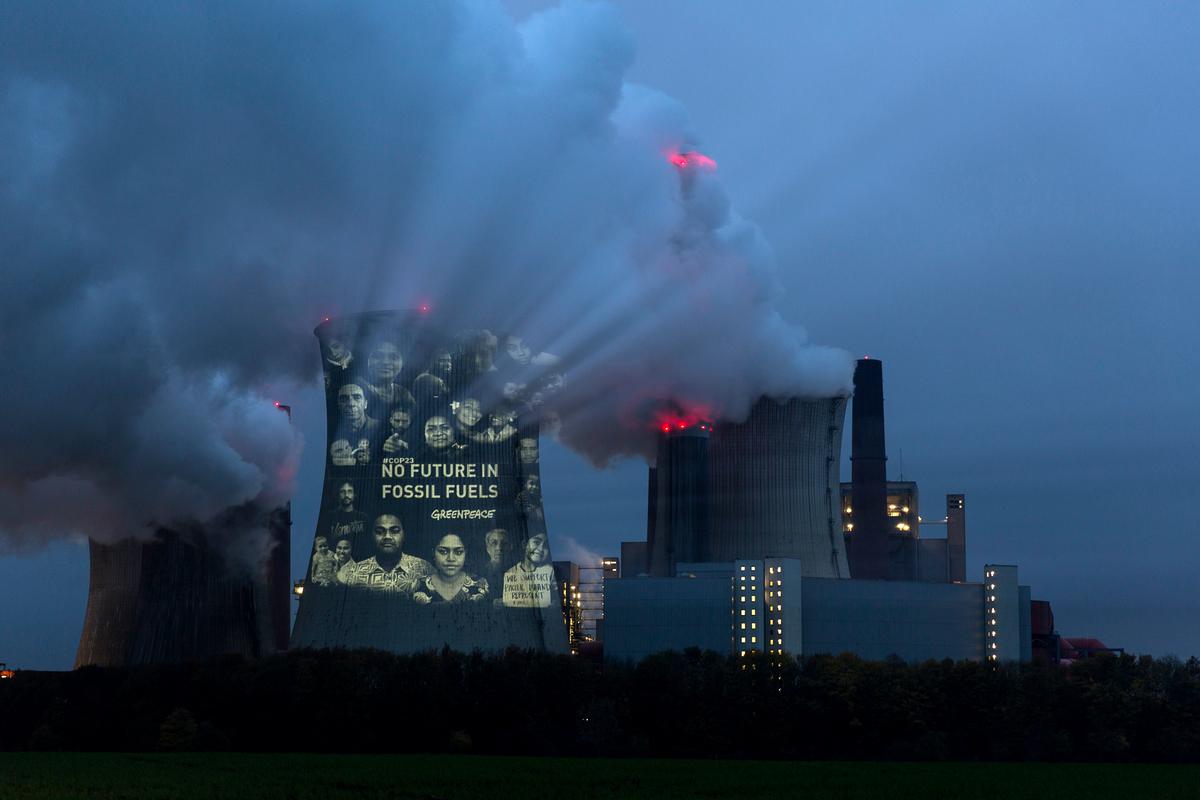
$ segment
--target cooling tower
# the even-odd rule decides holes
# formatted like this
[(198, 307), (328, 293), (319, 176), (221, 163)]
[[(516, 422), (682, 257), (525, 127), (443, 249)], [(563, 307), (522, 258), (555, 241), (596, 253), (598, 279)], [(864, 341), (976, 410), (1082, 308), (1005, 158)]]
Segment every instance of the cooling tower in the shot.
[(315, 331), (321, 347), (327, 394), (327, 433), (323, 497), (291, 643), (293, 647), (370, 647), (401, 653), (441, 649), (497, 651), (511, 646), (566, 653), (567, 640), (552, 563), (541, 493), (539, 457), (540, 408), (562, 382), (555, 356), (534, 350), (517, 334), (500, 335), (481, 329), (446, 333), (426, 313), (376, 312), (322, 323)]
[(707, 562), (706, 548), (710, 540), (708, 426), (703, 424), (667, 424), (659, 435), (655, 468), (651, 472), (654, 497), (651, 507), (655, 522), (648, 530), (649, 575), (657, 577), (673, 577), (677, 562)]
[(270, 577), (278, 569), (279, 553), (273, 553), (264, 563), (250, 563), (252, 556), (227, 552), (237, 538), (266, 531), (268, 547), (287, 539), (289, 522), (285, 508), (266, 512), (251, 505), (230, 510), (205, 527), (158, 532), (151, 540), (126, 539), (110, 545), (90, 540), (90, 579), (88, 603), (75, 665), (123, 666), (199, 660), (232, 653), (253, 657), (277, 651), (285, 645), (289, 619), (288, 588)]
[(706, 560), (717, 562), (740, 559), (799, 558), (804, 577), (849, 578), (841, 528), (839, 476), (842, 427), (847, 398), (797, 399), (781, 402), (763, 397), (755, 405), (746, 421), (739, 423), (718, 422), (713, 428), (707, 449), (710, 467), (711, 527), (706, 549)]

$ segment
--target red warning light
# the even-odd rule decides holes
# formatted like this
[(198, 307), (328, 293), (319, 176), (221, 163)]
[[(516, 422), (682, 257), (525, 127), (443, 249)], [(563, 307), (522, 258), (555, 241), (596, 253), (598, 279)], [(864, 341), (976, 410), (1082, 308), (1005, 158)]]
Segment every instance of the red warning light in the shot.
[(663, 432), (669, 432), (671, 428), (669, 424), (663, 424), (662, 427)]
[(275, 400), (274, 405), (277, 409), (278, 408), (281, 406), (280, 402), (276, 401)]
[(418, 307), (419, 312), (423, 314), (427, 314), (431, 309), (429, 303), (421, 303)]
[(701, 168), (708, 170), (715, 170), (718, 164), (711, 158), (701, 153), (693, 151), (681, 153), (673, 152), (668, 154), (668, 160), (676, 167), (682, 169), (689, 167)]

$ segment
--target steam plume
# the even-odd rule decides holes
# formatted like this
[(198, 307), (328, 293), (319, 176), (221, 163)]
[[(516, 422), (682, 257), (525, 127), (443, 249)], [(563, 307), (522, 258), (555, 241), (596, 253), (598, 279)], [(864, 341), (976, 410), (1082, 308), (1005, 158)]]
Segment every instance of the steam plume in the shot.
[(610, 7), (572, 2), (517, 25), (497, 3), (52, 3), (13, 0), (0, 27), (0, 349), (0, 530), (16, 542), (79, 531), (104, 539), (183, 519), (203, 519), (255, 498), (270, 502), (286, 496), (300, 445), (266, 388), (303, 384), (319, 378), (311, 327), (326, 315), (430, 303), (446, 325), (521, 331), (534, 346), (564, 356), (572, 371), (560, 401), (563, 439), (598, 463), (645, 448), (647, 415), (657, 398), (682, 398), (715, 414), (738, 416), (760, 394), (827, 394), (846, 390), (851, 367), (845, 353), (811, 346), (777, 314), (771, 253), (756, 228), (734, 214), (713, 172), (672, 164), (666, 156), (695, 146), (683, 109), (668, 97), (624, 80), (635, 50)]

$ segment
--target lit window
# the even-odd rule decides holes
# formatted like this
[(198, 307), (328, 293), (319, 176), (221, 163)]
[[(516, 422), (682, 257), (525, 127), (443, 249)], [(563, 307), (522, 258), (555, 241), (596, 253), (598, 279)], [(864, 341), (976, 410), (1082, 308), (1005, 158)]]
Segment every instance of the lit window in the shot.
[(752, 566), (750, 567), (751, 571), (755, 571), (756, 570), (756, 566)]
[(745, 609), (741, 609), (740, 611), (740, 615), (743, 616), (747, 615), (746, 614), (746, 610)]
[(756, 595), (751, 595), (751, 602), (753, 603), (757, 602), (757, 598)]
[(745, 630), (744, 629), (746, 628), (746, 624), (747, 623), (743, 622), (741, 624), (741, 629)]
[(756, 643), (757, 641), (756, 637), (752, 635), (751, 639), (751, 643)]
[(756, 616), (756, 609), (751, 609), (751, 616)]
[(746, 566), (744, 565), (743, 564), (740, 568), (741, 571), (746, 571)]
[(746, 641), (746, 636), (745, 638), (744, 636), (740, 638), (741, 643), (745, 643)]
[(757, 628), (757, 627), (756, 623), (751, 623), (750, 628), (753, 630)]

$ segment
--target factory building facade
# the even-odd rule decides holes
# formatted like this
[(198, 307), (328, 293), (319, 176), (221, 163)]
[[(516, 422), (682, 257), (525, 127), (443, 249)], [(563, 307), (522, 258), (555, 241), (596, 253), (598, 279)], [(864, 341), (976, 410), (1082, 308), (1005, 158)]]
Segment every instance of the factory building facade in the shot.
[(796, 559), (763, 559), (714, 564), (683, 564), (676, 578), (625, 578), (605, 583), (604, 655), (607, 660), (638, 660), (661, 650), (694, 647), (742, 656), (753, 652), (797, 656), (850, 652), (870, 660), (896, 656), (913, 663), (930, 659), (1027, 661), (1031, 659), (1030, 589), (1019, 584), (1016, 566), (985, 565), (983, 583), (963, 583), (807, 578)]

